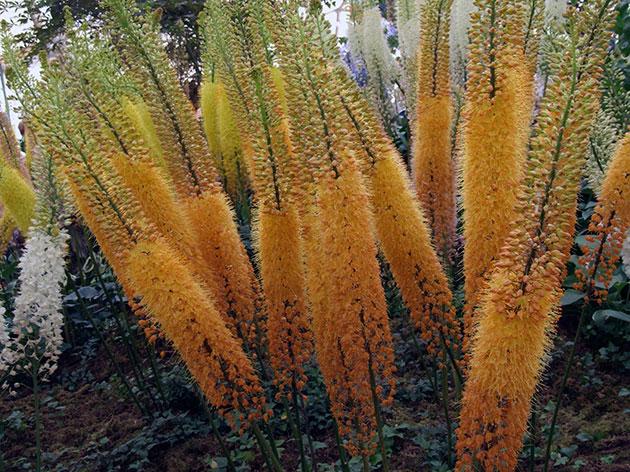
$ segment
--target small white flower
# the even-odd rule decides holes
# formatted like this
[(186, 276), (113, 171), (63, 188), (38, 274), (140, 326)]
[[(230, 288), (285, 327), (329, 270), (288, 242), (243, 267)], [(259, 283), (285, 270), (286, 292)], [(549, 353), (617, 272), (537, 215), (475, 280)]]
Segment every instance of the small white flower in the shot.
[(557, 22), (562, 23), (564, 20), (564, 15), (568, 7), (568, 3), (567, 0), (545, 0), (545, 16), (547, 22)]
[(4, 372), (8, 367), (11, 363), (12, 356), (11, 354), (12, 352), (9, 348), (10, 339), (9, 332), (9, 328), (7, 322), (5, 318), (5, 314), (6, 310), (2, 304), (2, 302), (0, 299), (0, 373)]
[(363, 59), (368, 75), (368, 88), (371, 92), (370, 97), (374, 105), (379, 111), (383, 119), (390, 118), (395, 114), (391, 97), (394, 89), (394, 85), (400, 74), (398, 65), (389, 47), (384, 32), (385, 28), (383, 22), (385, 21), (381, 16), (378, 6), (366, 9), (363, 13), (360, 21), (350, 26), (348, 40), (350, 48), (354, 56)]
[(68, 235), (63, 231), (54, 237), (37, 228), (32, 228), (24, 252), (20, 261), (19, 292), (15, 300), (15, 310), (12, 331), (9, 342), (15, 360), (35, 355), (42, 366), (41, 374), (44, 379), (54, 371), (62, 342), (63, 317), (61, 312), (63, 296), (61, 290), (65, 282), (65, 259)]
[(600, 109), (593, 123), (589, 140), (589, 144), (587, 153), (586, 174), (590, 186), (595, 193), (599, 193), (609, 164), (615, 152), (620, 135), (619, 131), (616, 127), (613, 116), (602, 109)]

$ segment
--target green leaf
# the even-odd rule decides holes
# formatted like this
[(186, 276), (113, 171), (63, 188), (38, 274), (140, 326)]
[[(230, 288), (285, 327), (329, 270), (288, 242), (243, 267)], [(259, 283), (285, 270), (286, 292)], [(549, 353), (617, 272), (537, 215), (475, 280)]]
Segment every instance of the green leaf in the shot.
[(564, 294), (560, 302), (562, 306), (570, 305), (584, 298), (585, 294), (584, 292), (579, 291), (572, 289), (567, 289)]
[(626, 313), (620, 311), (608, 309), (606, 310), (599, 310), (594, 313), (592, 318), (595, 323), (599, 324), (603, 323), (609, 319), (609, 318), (613, 318), (621, 320), (630, 323), (630, 316)]

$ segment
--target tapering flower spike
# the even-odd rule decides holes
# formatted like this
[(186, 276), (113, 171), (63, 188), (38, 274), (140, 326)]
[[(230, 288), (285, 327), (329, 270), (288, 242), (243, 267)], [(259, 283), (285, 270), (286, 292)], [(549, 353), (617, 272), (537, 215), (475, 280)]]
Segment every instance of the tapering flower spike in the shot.
[(318, 360), (327, 385), (332, 410), (342, 435), (348, 439), (348, 448), (352, 454), (369, 454), (375, 446), (373, 439), (377, 427), (375, 405), (373, 400), (370, 382), (377, 382), (376, 391), (382, 405), (392, 403), (395, 385), (392, 342), (386, 312), (384, 293), (380, 280), (375, 245), (371, 235), (371, 218), (369, 201), (362, 185), (360, 172), (349, 162), (338, 179), (331, 176), (322, 178), (318, 187), (318, 194), (320, 261), (312, 270), (309, 296), (312, 301)]
[(138, 11), (134, 3), (127, 0), (108, 0), (105, 5), (109, 8), (112, 28), (117, 34), (125, 61), (143, 99), (149, 109), (163, 149), (165, 159), (178, 193), (181, 197), (193, 195), (197, 196), (216, 185), (218, 177), (192, 105), (181, 88), (163, 47), (158, 27), (150, 18), (137, 18)]
[(270, 211), (265, 209), (259, 213), (257, 228), (257, 249), (262, 281), (269, 319), (267, 324), (269, 344), (270, 360), (280, 392), (291, 395), (294, 386), (301, 393), (307, 378), (304, 368), (311, 359), (313, 352), (313, 336), (306, 304), (306, 286), (299, 219), (296, 209)]
[(474, 330), (474, 311), (493, 264), (498, 258), (500, 250), (516, 219), (515, 208), (518, 196), (518, 190), (523, 174), (533, 102), (533, 81), (536, 59), (535, 23), (528, 27), (528, 18), (538, 18), (542, 2), (531, 2), (496, 0), (480, 0), (475, 3), (477, 10), (471, 14), (470, 41), (467, 74), (466, 102), (464, 109), (462, 185), (465, 242), (464, 265), (466, 304), (464, 334), (464, 350), (468, 352), (470, 340)]
[[(274, 379), (279, 388), (279, 394), (291, 396), (293, 392), (301, 391), (306, 381), (304, 365), (313, 356), (313, 340), (310, 317), (306, 305), (305, 281), (298, 202), (300, 185), (296, 178), (299, 159), (293, 153), (293, 147), (288, 131), (283, 78), (273, 66), (260, 5), (256, 2), (228, 4), (210, 0), (207, 4), (205, 24), (207, 52), (215, 77), (220, 80), (223, 105), (219, 104), (218, 114), (228, 104), (235, 117), (223, 113), (216, 122), (236, 119), (241, 123), (240, 138), (248, 152), (247, 165), (258, 209), (255, 221), (255, 242), (267, 309), (270, 362), (274, 372)], [(227, 131), (236, 134), (236, 126), (231, 130), (224, 130), (222, 135), (227, 137)]]
[(122, 102), (123, 108), (132, 124), (140, 135), (148, 148), (151, 156), (156, 164), (160, 167), (168, 171), (164, 157), (164, 151), (149, 109), (145, 102), (140, 97), (130, 98), (126, 97)]
[(368, 192), (357, 161), (351, 150), (353, 145), (349, 136), (344, 109), (336, 94), (328, 94), (325, 83), (331, 79), (322, 50), (314, 46), (312, 39), (318, 35), (316, 22), (300, 16), (296, 5), (292, 2), (282, 3), (282, 15), (277, 15), (270, 2), (266, 2), (266, 22), (277, 46), (288, 106), (292, 113), (290, 124), (297, 155), (311, 158), (303, 170), (314, 180), (303, 195), (308, 199), (301, 214), (305, 220), (305, 244), (309, 302), (312, 310), (316, 352), (331, 402), (331, 408), (347, 447), (353, 453), (368, 454), (375, 448), (375, 432), (382, 433), (381, 405), (391, 403), (394, 386), (392, 375), (394, 370), (392, 342), (372, 231), (372, 215)]
[[(218, 285), (222, 291), (215, 297), (219, 310), (228, 309), (247, 326), (247, 332), (240, 333), (249, 343), (253, 337), (257, 339), (263, 332), (261, 316), (259, 312), (260, 288), (235, 224), (233, 211), (220, 187), (219, 177), (192, 105), (180, 87), (175, 73), (162, 46), (157, 26), (149, 18), (137, 19), (135, 6), (126, 0), (109, 0), (108, 4), (111, 14), (113, 27), (120, 35), (122, 49), (130, 68), (129, 72), (149, 109), (164, 151), (164, 156), (180, 202), (186, 208), (197, 246), (201, 248), (206, 263), (220, 281)], [(257, 350), (262, 351), (259, 338)]]
[(6, 114), (0, 111), (0, 202), (11, 219), (23, 233), (27, 232), (34, 214), (35, 196), (30, 180), (28, 172), (22, 160), (20, 149), (15, 134)]
[(24, 252), (20, 260), (19, 292), (15, 299), (15, 307), (10, 340), (6, 343), (13, 361), (23, 360), (38, 367), (38, 372), (45, 380), (55, 371), (63, 342), (63, 316), (61, 312), (63, 297), (62, 288), (66, 281), (65, 260), (68, 236), (64, 230), (55, 235), (49, 234), (42, 228), (32, 228)]
[(11, 217), (18, 227), (23, 233), (27, 232), (34, 214), (35, 198), (35, 194), (32, 187), (25, 179), (23, 175), (19, 170), (0, 161), (0, 201), (4, 206), (6, 211), (10, 213)]
[(348, 41), (352, 54), (364, 63), (367, 73), (367, 81), (366, 92), (372, 105), (379, 115), (381, 121), (386, 129), (390, 129), (391, 123), (397, 112), (393, 98), (395, 91), (396, 84), (400, 79), (399, 67), (390, 49), (385, 36), (380, 8), (378, 6), (364, 7), (358, 2), (353, 2), (352, 7), (351, 17), (352, 22), (349, 26)]
[(588, 298), (600, 303), (605, 299), (630, 225), (630, 134), (626, 134), (620, 143), (612, 159), (603, 182), (597, 206), (590, 222), (589, 229), (592, 235), (587, 236), (587, 245), (583, 246), (584, 255), (579, 258), (579, 265), (581, 269), (576, 272), (578, 282), (575, 288), (586, 292)]
[(264, 394), (251, 363), (237, 340), (224, 324), (209, 295), (191, 275), (191, 270), (175, 251), (164, 241), (158, 239), (151, 242), (142, 242), (131, 250), (126, 261), (129, 278), (135, 291), (141, 298), (141, 303), (147, 307), (167, 336), (172, 341), (208, 400), (234, 427), (246, 429), (252, 421), (256, 421), (264, 416)]
[(588, 134), (598, 101), (598, 84), (608, 39), (608, 30), (614, 9), (613, 1), (599, 0), (585, 5), (578, 11), (573, 11), (567, 25), (569, 41), (556, 60), (559, 65), (559, 75), (550, 86), (542, 102), (530, 147), (525, 176), (519, 195), (516, 221), (501, 251), (486, 292), (481, 300), (468, 375), (463, 398), (457, 446), (458, 460), (456, 470), (474, 470), (475, 461), (486, 470), (514, 471), (527, 425), (532, 397), (540, 378), (553, 332), (556, 310), (562, 294), (562, 284), (573, 239), (577, 198), (585, 157)]
[(219, 81), (211, 81), (207, 80), (202, 83), (201, 92), (201, 106), (204, 129), (209, 148), (214, 158), (216, 166), (220, 173), (223, 186), (231, 198), (235, 205), (241, 204), (246, 197), (245, 192), (247, 187), (246, 172), (241, 143), (236, 121), (224, 85)]
[[(420, 330), (422, 338), (427, 342), (429, 352), (438, 358), (443, 346), (459, 345), (460, 333), (451, 301), (452, 297), (447, 278), (432, 245), (430, 231), (414, 193), (400, 157), (369, 104), (337, 60), (333, 39), (328, 33), (327, 22), (319, 15), (313, 15), (310, 19), (314, 34), (319, 37), (318, 52), (326, 57), (327, 70), (316, 86), (329, 97), (337, 97), (338, 113), (343, 123), (344, 142), (355, 150), (361, 168), (372, 191), (370, 195), (377, 237), (414, 322)], [(306, 124), (311, 120), (312, 113), (305, 112), (297, 121)], [(299, 96), (291, 103), (292, 110), (303, 108)], [(320, 156), (324, 149), (315, 151), (305, 147), (303, 152)], [(321, 145), (326, 142), (321, 140), (317, 144)]]
[(475, 10), (476, 6), (474, 1), (466, 0), (453, 0), (451, 10), (449, 49), (451, 78), (453, 85), (464, 88), (466, 81), (466, 68), (468, 52), (470, 22), (471, 13)]
[(2, 208), (0, 212), (2, 215), (0, 218), (0, 255), (4, 254), (12, 238), (16, 225), (11, 215)]
[(415, 121), (413, 168), (416, 190), (432, 231), (434, 243), (439, 255), (448, 263), (455, 238), (456, 227), (455, 176), (455, 166), (451, 156), (451, 123), (453, 112), (449, 75), (449, 30), (451, 1), (441, 0), (427, 0), (421, 8), (421, 40), (418, 61), (417, 107)]
[(9, 165), (17, 169), (23, 168), (23, 164), (19, 145), (13, 129), (9, 120), (8, 115), (4, 112), (0, 112), (0, 160), (4, 160)]

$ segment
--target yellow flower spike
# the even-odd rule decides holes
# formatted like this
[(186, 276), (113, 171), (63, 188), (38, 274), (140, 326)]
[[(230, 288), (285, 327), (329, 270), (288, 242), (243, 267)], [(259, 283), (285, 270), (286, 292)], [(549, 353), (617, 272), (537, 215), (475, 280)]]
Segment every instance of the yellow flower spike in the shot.
[(3, 160), (9, 165), (14, 168), (19, 169), (21, 168), (22, 164), (19, 144), (16, 137), (10, 122), (8, 116), (5, 112), (0, 112), (0, 161)]
[[(376, 423), (373, 399), (369, 381), (372, 370), (377, 386), (379, 401), (385, 405), (392, 401), (395, 385), (392, 340), (388, 322), (386, 305), (377, 258), (377, 251), (372, 234), (370, 204), (360, 173), (350, 159), (346, 159), (342, 174), (337, 179), (331, 175), (323, 176), (318, 185), (318, 207), (320, 223), (310, 229), (318, 231), (320, 262), (309, 268), (309, 295), (313, 312), (317, 356), (326, 384), (331, 403), (331, 408), (342, 435), (347, 438), (350, 452), (365, 454), (373, 450)], [(308, 261), (315, 260), (312, 253)]]
[[(1, 216), (0, 219), (0, 258), (5, 253), (13, 235), (14, 229), (16, 228), (16, 224), (11, 216), (8, 212), (4, 212), (0, 211)], [(1, 204), (0, 207), (1, 210)]]
[[(204, 130), (210, 152), (215, 156), (220, 155), (220, 141), (217, 118), (217, 109), (219, 98), (219, 89), (223, 86), (217, 81), (204, 80), (200, 88), (200, 106)], [(218, 165), (219, 169), (223, 166)]]
[(220, 84), (218, 84), (216, 110), (216, 119), (222, 165), (224, 187), (231, 197), (233, 202), (238, 203), (245, 197), (243, 193), (247, 187), (245, 164), (243, 161), (243, 153), (238, 128), (225, 88)]
[(235, 120), (224, 85), (219, 81), (210, 82), (205, 80), (201, 88), (201, 106), (204, 129), (208, 144), (225, 189), (235, 204), (239, 203), (244, 198), (243, 193), (247, 187), (245, 166), (240, 137)]
[(13, 167), (10, 167), (5, 163), (0, 162), (0, 200), (8, 211), (12, 216), (17, 226), (22, 233), (26, 234), (31, 224), (33, 218), (36, 198), (33, 188), (26, 182), (20, 171)]
[(464, 351), (468, 352), (473, 328), (474, 312), (492, 266), (517, 216), (515, 212), (519, 188), (523, 175), (532, 104), (533, 73), (524, 50), (526, 5), (522, 1), (489, 0), (478, 2), (478, 9), (471, 14), (470, 45), (466, 102), (464, 109), (462, 185), (465, 248), (464, 256), (465, 290), (467, 304), (464, 319)]
[(263, 417), (265, 399), (262, 388), (250, 361), (236, 339), (223, 322), (209, 295), (192, 276), (190, 268), (165, 241), (158, 239), (151, 242), (140, 242), (130, 253), (126, 261), (130, 280), (141, 299), (168, 338), (172, 341), (209, 402), (228, 420), (231, 426), (246, 429), (249, 423)]
[(609, 38), (609, 26), (613, 17), (615, 3), (610, 0), (596, 0), (571, 13), (567, 20), (568, 42), (555, 59), (558, 66), (558, 75), (549, 86), (541, 105), (532, 137), (522, 185), (517, 200), (516, 219), (499, 254), (477, 312), (468, 379), (463, 396), (457, 447), (458, 460), (456, 470), (472, 470), (476, 461), (485, 470), (511, 471), (515, 469), (529, 417), (532, 398), (544, 367), (557, 316), (556, 310), (563, 292), (562, 285), (572, 244), (576, 218), (577, 195), (580, 185), (591, 123), (596, 113), (599, 100), (598, 84)]
[(146, 145), (154, 162), (162, 168), (166, 170), (166, 164), (164, 160), (164, 152), (158, 134), (149, 109), (144, 101), (139, 97), (134, 99), (126, 98), (123, 101), (123, 108), (127, 116)]
[(234, 317), (232, 322), (239, 335), (246, 343), (262, 352), (265, 332), (264, 321), (260, 314), (261, 294), (259, 284), (246, 251), (240, 239), (230, 206), (225, 195), (219, 192), (207, 192), (198, 197), (191, 197), (183, 202), (194, 234), (196, 244), (201, 250), (202, 258), (216, 277), (216, 284), (221, 294), (215, 301), (220, 312)]
[(429, 0), (421, 8), (421, 36), (418, 66), (417, 104), (413, 156), (413, 171), (417, 193), (432, 231), (434, 243), (440, 256), (448, 263), (456, 232), (455, 172), (454, 163), (451, 157), (451, 130), (452, 108), (449, 78), (449, 29), (451, 1), (437, 0)]
[(304, 265), (299, 222), (297, 212), (291, 208), (280, 210), (262, 208), (259, 212), (257, 224), (257, 245), (260, 270), (267, 308), (269, 341), (270, 361), (275, 374), (275, 380), (283, 394), (291, 396), (292, 388), (300, 386), (306, 381), (304, 367), (309, 361), (313, 352), (313, 342), (310, 316), (306, 308)]

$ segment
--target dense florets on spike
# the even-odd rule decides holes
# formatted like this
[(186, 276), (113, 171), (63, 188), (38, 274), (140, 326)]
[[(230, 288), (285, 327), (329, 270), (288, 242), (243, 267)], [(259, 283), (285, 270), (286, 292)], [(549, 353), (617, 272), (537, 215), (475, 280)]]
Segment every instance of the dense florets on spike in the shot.
[(234, 426), (246, 428), (250, 423), (266, 415), (264, 395), (251, 363), (237, 340), (226, 327), (212, 302), (211, 296), (195, 281), (188, 266), (162, 239), (151, 242), (141, 243), (134, 247), (126, 261), (130, 280), (142, 302), (158, 322), (166, 335), (174, 344), (209, 401)]
[(413, 158), (414, 162), (414, 177), (417, 193), (432, 231), (434, 243), (440, 256), (448, 263), (455, 237), (456, 227), (455, 176), (454, 163), (451, 157), (451, 128), (452, 110), (449, 74), (449, 12), (452, 2), (440, 0), (429, 0), (422, 6), (421, 29), (421, 43), (418, 58), (418, 69), (417, 103)]
[(31, 224), (34, 215), (35, 199), (35, 194), (32, 187), (25, 179), (18, 169), (11, 167), (6, 164), (0, 162), (0, 200), (19, 229), (24, 233), (26, 233)]
[(10, 350), (2, 355), (5, 359), (10, 356), (12, 362), (27, 362), (31, 365), (37, 365), (39, 374), (45, 379), (55, 371), (63, 342), (62, 334), (64, 317), (61, 312), (63, 297), (62, 288), (66, 281), (65, 262), (68, 236), (64, 231), (52, 236), (38, 228), (32, 228), (23, 254), (20, 260), (19, 292), (15, 299), (15, 307), (10, 338), (3, 348)]
[(543, 368), (556, 316), (555, 310), (562, 294), (562, 286), (574, 232), (577, 197), (591, 121), (595, 115), (598, 98), (598, 83), (607, 42), (607, 32), (613, 9), (610, 0), (599, 0), (574, 13), (568, 24), (571, 41), (563, 51), (558, 76), (550, 86), (543, 100), (531, 143), (531, 148), (516, 210), (518, 217), (501, 250), (486, 291), (481, 299), (468, 379), (463, 397), (457, 447), (458, 457), (457, 470), (472, 470), (475, 460), (488, 470), (514, 470), (527, 424), (531, 400)]
[(465, 244), (464, 263), (466, 300), (464, 350), (468, 352), (471, 337), (474, 330), (473, 315), (493, 264), (516, 218), (515, 208), (523, 172), (532, 106), (533, 72), (527, 65), (532, 61), (525, 49), (529, 41), (525, 27), (528, 8), (523, 1), (476, 1), (477, 10), (471, 14), (470, 49), (468, 61), (468, 77), (464, 110), (462, 188)]
[(576, 288), (586, 292), (588, 297), (600, 303), (606, 298), (608, 289), (613, 276), (630, 223), (630, 135), (626, 135), (620, 144), (611, 162), (606, 174), (597, 206), (589, 224), (589, 230), (592, 234), (586, 237), (588, 244), (583, 246), (584, 254), (579, 259), (579, 270), (575, 272), (579, 280)]
[(146, 17), (139, 21), (136, 17), (138, 12), (134, 3), (127, 0), (109, 0), (106, 4), (110, 11), (112, 27), (130, 72), (152, 116), (164, 153), (165, 160), (179, 195), (196, 195), (215, 186), (218, 177), (215, 169), (193, 107), (181, 88), (176, 75), (164, 50), (157, 25)]
[(290, 395), (294, 386), (299, 393), (303, 390), (306, 380), (305, 367), (313, 355), (313, 339), (310, 316), (307, 311), (306, 302), (304, 266), (300, 228), (297, 212), (293, 209), (279, 210), (261, 209), (258, 216), (257, 233), (257, 243), (259, 263), (268, 316), (268, 330), (270, 361), (274, 371), (275, 380), (283, 394)]
[(347, 445), (351, 452), (364, 454), (372, 452), (376, 423), (370, 380), (373, 375), (379, 402), (386, 404), (392, 402), (395, 384), (392, 343), (383, 288), (380, 281), (376, 247), (371, 236), (371, 219), (368, 199), (359, 171), (348, 165), (338, 178), (323, 178), (318, 187), (320, 254), (321, 261), (315, 267), (311, 267), (309, 294), (313, 310), (317, 354), (331, 402), (331, 407), (343, 437), (349, 441)]
[(261, 353), (263, 347), (264, 321), (261, 315), (260, 287), (245, 249), (239, 237), (234, 219), (225, 195), (221, 193), (208, 192), (199, 197), (192, 197), (183, 203), (194, 234), (195, 243), (209, 269), (215, 276), (215, 284), (220, 295), (215, 301), (218, 310), (233, 321), (230, 323), (249, 348), (256, 349)]

